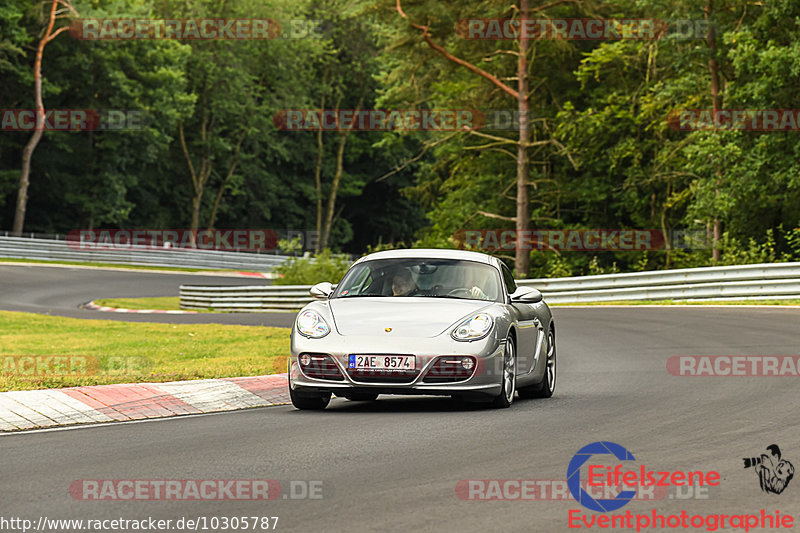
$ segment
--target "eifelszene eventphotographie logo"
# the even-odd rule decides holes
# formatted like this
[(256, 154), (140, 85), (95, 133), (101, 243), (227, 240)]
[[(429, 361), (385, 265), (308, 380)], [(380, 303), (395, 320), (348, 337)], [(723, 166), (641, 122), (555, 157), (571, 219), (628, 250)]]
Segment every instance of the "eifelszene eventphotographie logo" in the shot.
[[(604, 513), (620, 509), (636, 497), (637, 491), (640, 487), (652, 487), (719, 486), (721, 478), (720, 473), (715, 471), (656, 471), (649, 469), (643, 464), (632, 464), (636, 460), (633, 454), (621, 445), (607, 441), (597, 441), (589, 444), (580, 449), (572, 458), (568, 466), (567, 475), (567, 485), (574, 499), (584, 507), (594, 511)], [(585, 464), (587, 475), (586, 484), (590, 487), (596, 486), (609, 488), (615, 494), (613, 498), (596, 499), (581, 486), (581, 469)], [(613, 466), (601, 464), (604, 455), (617, 459), (620, 463)]]
[(761, 454), (760, 457), (743, 458), (744, 465), (744, 469), (753, 468), (758, 477), (761, 490), (766, 493), (781, 494), (785, 489), (793, 477), (794, 473), (794, 467), (790, 462), (782, 458), (781, 450), (777, 444), (772, 444), (766, 447), (767, 453)]

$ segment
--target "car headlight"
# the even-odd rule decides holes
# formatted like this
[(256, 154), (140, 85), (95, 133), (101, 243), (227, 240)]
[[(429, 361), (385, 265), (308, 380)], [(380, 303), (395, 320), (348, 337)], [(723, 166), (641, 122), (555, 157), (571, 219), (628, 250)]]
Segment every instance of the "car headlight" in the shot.
[(481, 313), (471, 317), (460, 324), (454, 329), (451, 335), (455, 340), (462, 341), (470, 341), (480, 339), (484, 337), (491, 331), (493, 324), (493, 320), (491, 316), (485, 313)]
[(298, 332), (302, 335), (311, 338), (322, 338), (330, 332), (330, 328), (327, 323), (319, 313), (313, 310), (306, 310), (299, 315), (296, 321), (296, 327)]

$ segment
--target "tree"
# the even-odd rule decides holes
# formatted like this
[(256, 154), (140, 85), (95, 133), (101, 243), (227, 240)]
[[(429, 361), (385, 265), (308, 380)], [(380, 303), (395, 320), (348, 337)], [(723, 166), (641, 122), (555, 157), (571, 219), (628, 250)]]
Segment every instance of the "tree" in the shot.
[(42, 95), (42, 75), (41, 70), (45, 45), (54, 39), (61, 33), (69, 29), (69, 25), (55, 29), (56, 20), (69, 17), (59, 12), (59, 5), (73, 16), (77, 16), (77, 12), (67, 0), (52, 0), (49, 13), (48, 24), (39, 42), (36, 53), (34, 68), (34, 81), (36, 124), (34, 132), (22, 151), (22, 168), (20, 176), (12, 233), (19, 236), (23, 230), (28, 199), (28, 190), (30, 183), (30, 171), (33, 154), (43, 134), (45, 113)]
[[(259, 152), (269, 148), (282, 152), (278, 142), (275, 146), (263, 146), (259, 141), (276, 138), (273, 125), (266, 118), (271, 117), (281, 104), (285, 107), (291, 94), (303, 101), (307, 96), (303, 88), (306, 75), (284, 58), (294, 55), (313, 60), (320, 52), (321, 44), (315, 39), (193, 41), (191, 45), (192, 52), (187, 67), (189, 89), (196, 99), (194, 109), (178, 123), (177, 134), (180, 146), (180, 154), (190, 178), (190, 228), (193, 233), (202, 226), (213, 227), (218, 221), (226, 193), (237, 189), (245, 177), (240, 172), (243, 159), (258, 157)], [(198, 11), (208, 16), (231, 18), (258, 17), (288, 21), (301, 19), (307, 6), (304, 2), (282, 2), (269, 6), (257, 1), (251, 1), (228, 4), (197, 0), (187, 5), (178, 1), (173, 8), (190, 16)], [(209, 190), (213, 199), (209, 206), (206, 201)], [(288, 25), (283, 30), (288, 32), (292, 28)]]
[[(526, 231), (530, 229), (530, 187), (537, 187), (530, 177), (530, 149), (546, 146), (563, 147), (552, 137), (531, 140), (531, 98), (530, 81), (532, 64), (529, 60), (533, 48), (526, 32), (520, 32), (516, 50), (510, 50), (500, 45), (493, 51), (476, 54), (474, 49), (450, 39), (451, 47), (461, 47), (490, 62), (502, 54), (517, 57), (514, 73), (503, 72), (502, 63), (495, 66), (501, 73), (496, 74), (482, 68), (451, 51), (433, 36), (432, 23), (422, 24), (417, 22), (404, 11), (401, 0), (396, 0), (396, 11), (434, 52), (441, 58), (463, 69), (489, 83), (506, 96), (514, 99), (519, 116), (517, 138), (513, 141), (504, 137), (473, 131), (468, 132), (487, 142), (483, 145), (472, 149), (494, 149), (510, 144), (516, 146), (515, 216), (506, 216), (479, 209), (475, 214), (499, 220), (514, 222), (520, 245), (516, 246), (514, 262), (516, 272), (519, 277), (527, 277), (530, 269), (530, 252), (522, 243)], [(514, 19), (525, 20), (534, 15), (545, 16), (548, 10), (565, 3), (571, 3), (576, 0), (557, 0), (535, 7), (530, 7), (528, 0), (520, 0), (519, 6), (513, 6)], [(516, 89), (505, 80), (517, 80)], [(474, 7), (470, 11), (465, 10), (461, 13), (474, 13)]]
[[(321, 110), (326, 110), (326, 102), (333, 104), (333, 109), (338, 114), (340, 110), (355, 110), (356, 114), (364, 108), (366, 99), (372, 96), (375, 89), (372, 79), (377, 69), (374, 62), (377, 51), (373, 41), (374, 36), (368, 21), (361, 18), (357, 12), (349, 11), (344, 3), (334, 2), (317, 8), (313, 12), (313, 16), (325, 19), (330, 30), (325, 54), (316, 68), (322, 83), (317, 90)], [(315, 229), (319, 236), (316, 251), (321, 251), (329, 246), (333, 225), (337, 216), (336, 205), (343, 179), (353, 183), (359, 179), (345, 172), (346, 147), (353, 130), (345, 127), (333, 134), (325, 134), (321, 126), (316, 133), (317, 154), (314, 172), (314, 188), (316, 215)], [(325, 138), (332, 135), (336, 138), (333, 144), (333, 173), (326, 188), (324, 181), (325, 160), (327, 154)]]

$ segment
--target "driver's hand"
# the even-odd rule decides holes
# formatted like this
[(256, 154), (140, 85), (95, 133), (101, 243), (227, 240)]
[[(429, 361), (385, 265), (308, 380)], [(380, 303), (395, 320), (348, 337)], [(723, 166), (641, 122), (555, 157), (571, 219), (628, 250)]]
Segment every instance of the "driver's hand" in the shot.
[(476, 298), (481, 299), (487, 299), (487, 295), (478, 287), (477, 286), (473, 286), (469, 291), (470, 295), (471, 295)]

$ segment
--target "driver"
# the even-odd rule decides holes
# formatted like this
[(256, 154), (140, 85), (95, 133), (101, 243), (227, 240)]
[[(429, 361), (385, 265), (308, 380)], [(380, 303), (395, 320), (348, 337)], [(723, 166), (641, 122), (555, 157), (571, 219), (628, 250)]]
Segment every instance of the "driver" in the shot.
[(473, 297), (477, 299), (488, 300), (488, 297), (478, 286), (474, 286), (470, 289), (468, 289), (468, 293)]
[(410, 272), (403, 267), (394, 277), (392, 283), (393, 296), (415, 296), (418, 292), (418, 288), (413, 280)]
[(487, 300), (489, 299), (487, 295), (480, 287), (485, 285), (485, 281), (484, 276), (482, 276), (477, 272), (469, 271), (466, 276), (464, 291), (471, 297), (476, 299)]

